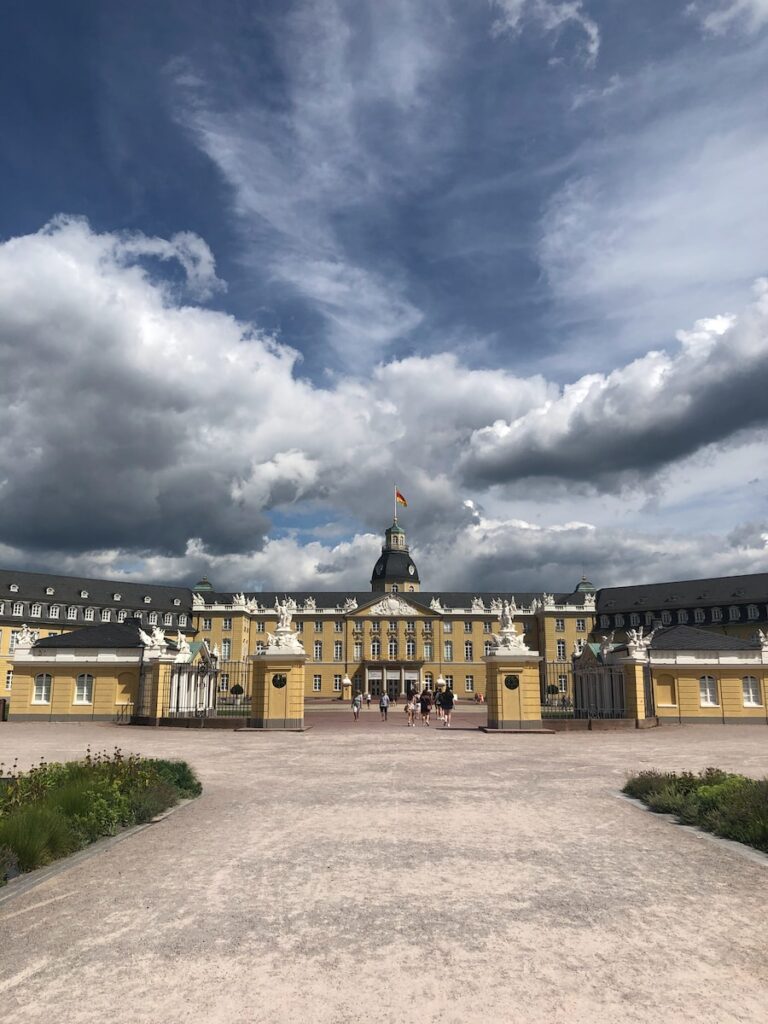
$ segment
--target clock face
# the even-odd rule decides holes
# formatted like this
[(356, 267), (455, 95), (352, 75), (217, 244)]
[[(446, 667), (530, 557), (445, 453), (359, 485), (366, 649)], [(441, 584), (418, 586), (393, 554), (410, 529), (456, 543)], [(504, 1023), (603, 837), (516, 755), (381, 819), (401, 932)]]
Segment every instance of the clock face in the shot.
[(415, 568), (413, 564), (409, 565), (408, 570), (409, 573), (412, 577), (415, 573)]

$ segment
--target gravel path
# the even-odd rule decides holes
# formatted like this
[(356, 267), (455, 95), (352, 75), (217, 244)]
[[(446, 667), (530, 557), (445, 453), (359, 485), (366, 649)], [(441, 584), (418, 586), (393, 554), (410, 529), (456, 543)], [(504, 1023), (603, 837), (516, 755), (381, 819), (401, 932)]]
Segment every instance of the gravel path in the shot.
[(79, 757), (87, 746), (185, 757), (204, 782), (204, 795), (153, 826), (65, 870), (0, 905), (0, 1019), (20, 1024), (177, 1024), (398, 1022), (588, 1024), (725, 1024), (768, 1020), (768, 857), (762, 861), (645, 812), (616, 796), (628, 771), (648, 766), (697, 769), (711, 764), (756, 775), (768, 774), (768, 730), (756, 727), (674, 727), (627, 733), (486, 736), (475, 729), (406, 729), (400, 714), (356, 730), (350, 717), (328, 718), (306, 734), (223, 733), (73, 724), (0, 726), (0, 760)]

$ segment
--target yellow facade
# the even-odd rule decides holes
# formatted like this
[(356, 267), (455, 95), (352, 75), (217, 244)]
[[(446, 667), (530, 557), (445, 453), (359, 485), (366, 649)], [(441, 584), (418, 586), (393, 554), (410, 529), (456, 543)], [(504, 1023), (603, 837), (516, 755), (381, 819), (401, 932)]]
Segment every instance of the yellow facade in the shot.
[[(64, 667), (54, 661), (36, 660), (35, 664), (17, 665), (14, 672), (12, 713), (14, 720), (60, 718), (107, 720), (127, 720), (137, 697), (139, 673), (138, 665), (128, 666), (103, 666), (85, 663)], [(91, 679), (81, 679), (78, 688), (78, 678), (86, 676)], [(39, 677), (48, 676), (50, 681)]]
[[(662, 722), (676, 723), (747, 723), (765, 724), (768, 720), (766, 697), (768, 682), (768, 667), (759, 664), (725, 665), (713, 661), (712, 663), (700, 662), (695, 665), (652, 665), (652, 674), (657, 715)], [(714, 702), (710, 701), (714, 689)]]

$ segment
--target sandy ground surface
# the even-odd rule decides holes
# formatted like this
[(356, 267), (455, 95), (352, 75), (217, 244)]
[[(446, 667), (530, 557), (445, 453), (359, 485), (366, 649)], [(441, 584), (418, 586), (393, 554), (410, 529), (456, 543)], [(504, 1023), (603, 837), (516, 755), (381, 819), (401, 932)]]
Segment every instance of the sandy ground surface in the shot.
[(768, 1019), (768, 865), (633, 806), (616, 795), (628, 771), (648, 766), (697, 769), (711, 764), (756, 775), (768, 774), (768, 730), (756, 727), (673, 727), (630, 733), (486, 736), (466, 714), (463, 730), (406, 729), (401, 711), (383, 725), (373, 709), (357, 728), (346, 714), (317, 711), (318, 727), (304, 734), (225, 733), (87, 725), (0, 725), (0, 760), (74, 757), (91, 746), (182, 757), (194, 764), (205, 786), (205, 794), (165, 819), (0, 905), (0, 1019), (20, 1024), (238, 1022), (402, 1022), (576, 1024), (759, 1022)]

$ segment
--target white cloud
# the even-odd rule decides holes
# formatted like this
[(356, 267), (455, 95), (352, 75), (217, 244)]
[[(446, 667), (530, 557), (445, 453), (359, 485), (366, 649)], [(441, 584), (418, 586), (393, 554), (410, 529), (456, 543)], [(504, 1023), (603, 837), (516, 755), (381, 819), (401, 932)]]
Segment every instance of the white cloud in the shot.
[(704, 29), (713, 34), (722, 34), (730, 29), (743, 28), (750, 32), (756, 32), (768, 22), (768, 0), (699, 0), (688, 5), (688, 12), (699, 18)]
[(594, 64), (599, 53), (600, 45), (600, 33), (598, 23), (586, 13), (582, 0), (489, 0), (500, 13), (493, 26), (494, 34), (500, 34), (505, 32), (520, 33), (527, 24), (535, 24), (546, 32), (558, 32), (565, 27), (577, 26), (585, 36), (584, 45), (587, 63)]
[[(181, 241), (96, 233), (83, 220), (60, 218), (39, 232), (0, 244), (0, 532), (5, 563), (111, 576), (124, 572), (157, 579), (214, 572), (222, 586), (365, 588), (396, 479), (409, 498), (408, 525), (425, 579), (433, 586), (517, 585), (564, 586), (579, 564), (598, 565), (604, 582), (619, 578), (623, 560), (647, 573), (668, 565), (707, 565), (708, 534), (681, 539), (637, 528), (643, 509), (616, 525), (629, 501), (588, 498), (595, 485), (630, 486), (635, 509), (651, 481), (663, 489), (659, 468), (691, 458), (708, 444), (755, 442), (752, 427), (763, 423), (768, 357), (768, 289), (741, 315), (712, 317), (681, 333), (674, 353), (656, 351), (609, 374), (584, 376), (563, 389), (541, 377), (521, 378), (502, 370), (472, 370), (448, 353), (384, 362), (367, 374), (342, 376), (323, 389), (299, 378), (294, 350), (229, 315), (184, 302), (178, 287), (158, 278), (156, 256), (189, 264), (196, 287), (216, 285), (214, 262), (202, 240), (185, 236)], [(311, 527), (342, 516), (353, 539), (320, 540)], [(754, 540), (723, 553), (718, 565), (748, 566)], [(275, 535), (270, 522), (288, 509), (310, 525)], [(733, 495), (755, 474), (749, 462), (731, 462)], [(728, 525), (740, 522), (739, 509), (729, 509)], [(634, 537), (643, 556), (630, 561)], [(531, 473), (551, 476), (531, 485)]]

